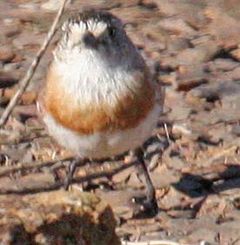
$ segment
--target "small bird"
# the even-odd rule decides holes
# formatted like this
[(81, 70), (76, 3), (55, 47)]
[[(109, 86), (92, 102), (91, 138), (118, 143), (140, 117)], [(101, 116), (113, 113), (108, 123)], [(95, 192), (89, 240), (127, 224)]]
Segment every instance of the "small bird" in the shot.
[(142, 166), (147, 186), (147, 197), (141, 207), (147, 210), (157, 210), (157, 204), (155, 196), (155, 190), (144, 161), (142, 145), (152, 134), (152, 130), (156, 127), (162, 108), (162, 100), (159, 88), (144, 60), (135, 46), (125, 32), (123, 24), (120, 19), (108, 12), (96, 10), (85, 10), (69, 18), (62, 26), (62, 35), (53, 53), (53, 60), (48, 68), (45, 85), (39, 102), (42, 113), (42, 118), (50, 134), (59, 144), (75, 153), (77, 157), (71, 165), (68, 176), (67, 187), (72, 177), (77, 162), (89, 159), (100, 159), (112, 157), (128, 151), (133, 151), (139, 161), (139, 165)]

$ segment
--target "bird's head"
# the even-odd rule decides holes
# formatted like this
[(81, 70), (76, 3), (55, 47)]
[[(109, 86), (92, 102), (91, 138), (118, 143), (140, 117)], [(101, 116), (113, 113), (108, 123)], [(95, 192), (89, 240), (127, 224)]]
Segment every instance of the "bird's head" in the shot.
[(62, 29), (63, 33), (59, 43), (57, 51), (65, 50), (77, 52), (90, 51), (100, 54), (103, 58), (113, 58), (117, 60), (121, 58), (125, 58), (129, 56), (132, 51), (135, 55), (135, 48), (131, 41), (127, 36), (122, 23), (121, 20), (109, 12), (93, 10), (88, 10), (77, 14), (71, 17), (63, 24)]

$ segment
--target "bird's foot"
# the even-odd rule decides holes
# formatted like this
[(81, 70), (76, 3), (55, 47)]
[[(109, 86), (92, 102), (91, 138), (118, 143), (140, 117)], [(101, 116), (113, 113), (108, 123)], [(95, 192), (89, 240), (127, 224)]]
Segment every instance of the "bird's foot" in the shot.
[(69, 165), (68, 166), (67, 173), (66, 177), (64, 181), (64, 188), (65, 190), (69, 190), (69, 188), (72, 183), (72, 182), (74, 175), (75, 172), (77, 167), (80, 166), (84, 166), (82, 165), (86, 164), (86, 160), (85, 159), (81, 159), (77, 158), (75, 160), (71, 161)]
[(153, 198), (148, 198), (145, 196), (135, 196), (137, 197), (133, 197), (132, 200), (131, 200), (134, 205), (134, 216), (137, 217), (143, 217), (141, 216), (148, 217), (154, 217), (158, 212), (158, 206), (157, 201), (155, 197)]

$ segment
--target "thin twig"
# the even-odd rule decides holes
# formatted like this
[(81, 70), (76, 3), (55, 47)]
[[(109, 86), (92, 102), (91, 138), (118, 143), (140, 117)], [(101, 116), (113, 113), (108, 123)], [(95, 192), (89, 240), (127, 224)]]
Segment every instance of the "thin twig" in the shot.
[(168, 130), (167, 124), (165, 123), (163, 123), (164, 127), (164, 129), (167, 139), (169, 145), (171, 145), (171, 141), (170, 136)]
[(1, 116), (0, 121), (0, 127), (4, 126), (8, 118), (12, 112), (17, 103), (29, 84), (31, 79), (32, 78), (39, 63), (41, 58), (45, 52), (50, 42), (54, 35), (57, 28), (57, 26), (62, 15), (66, 4), (67, 0), (62, 0), (62, 3), (56, 16), (52, 25), (44, 42), (38, 52), (31, 65), (23, 78), (20, 82), (20, 86), (18, 90), (12, 98), (5, 110)]
[[(81, 183), (103, 177), (107, 177), (112, 176), (120, 172), (137, 164), (137, 162), (131, 162), (127, 164), (123, 163), (118, 163), (116, 168), (107, 170), (106, 169), (102, 171), (92, 173), (87, 176), (77, 177), (72, 180), (72, 184), (77, 183)], [(43, 186), (33, 187), (34, 188), (25, 187), (22, 189), (8, 189), (0, 190), (0, 195), (9, 194), (21, 194), (19, 195), (26, 194), (31, 194), (43, 192), (56, 190), (64, 186), (64, 182), (60, 181), (50, 184), (49, 183)]]
[(156, 240), (158, 241), (154, 241), (138, 242), (134, 242), (122, 241), (121, 244), (124, 245), (179, 245), (181, 244), (176, 242), (164, 240)]
[(22, 164), (19, 166), (10, 167), (4, 168), (2, 167), (0, 171), (0, 178), (3, 177), (10, 176), (8, 175), (14, 174), (18, 172), (24, 173), (35, 172), (39, 171), (44, 168), (49, 167), (51, 167), (58, 162), (63, 162), (70, 161), (74, 159), (73, 157), (68, 157), (68, 158), (53, 160), (54, 161), (40, 162), (39, 163), (37, 162), (27, 163), (26, 165)]

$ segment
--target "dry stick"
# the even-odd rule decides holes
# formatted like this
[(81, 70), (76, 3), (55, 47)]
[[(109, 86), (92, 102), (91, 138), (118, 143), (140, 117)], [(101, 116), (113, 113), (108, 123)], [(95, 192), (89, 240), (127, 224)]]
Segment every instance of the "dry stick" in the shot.
[(121, 244), (124, 245), (181, 245), (181, 244), (176, 242), (164, 240), (155, 240), (157, 241), (152, 241), (138, 242), (134, 242), (122, 241)]
[(20, 83), (20, 87), (13, 97), (9, 103), (7, 107), (1, 116), (0, 121), (0, 127), (4, 126), (8, 118), (12, 112), (17, 103), (29, 84), (31, 79), (32, 78), (41, 58), (45, 52), (49, 44), (55, 33), (57, 25), (61, 17), (65, 7), (67, 0), (62, 0), (62, 3), (60, 7), (53, 23), (48, 33), (47, 37), (41, 47), (32, 63), (24, 77), (21, 81)]
[[(122, 171), (135, 165), (136, 165), (137, 161), (132, 161), (134, 162), (118, 164), (117, 163), (117, 167), (113, 169), (109, 170), (105, 170), (97, 172), (92, 173), (86, 176), (78, 177), (74, 178), (71, 183), (73, 184), (76, 183), (82, 183), (91, 180), (97, 179), (103, 177), (107, 177), (112, 176)], [(56, 190), (63, 186), (64, 186), (64, 182), (59, 181), (52, 184), (46, 184), (45, 186), (41, 186), (30, 188), (26, 187), (23, 189), (10, 189), (0, 190), (0, 195), (9, 194), (31, 194), (43, 192)]]
[(35, 162), (27, 163), (26, 165), (16, 166), (9, 168), (4, 168), (2, 167), (0, 171), (0, 178), (3, 177), (10, 176), (8, 175), (14, 174), (18, 172), (23, 173), (33, 172), (40, 171), (42, 168), (51, 167), (57, 163), (60, 162), (72, 161), (75, 158), (71, 157), (66, 158), (49, 161), (43, 162)]

